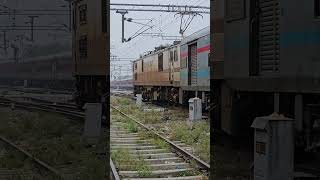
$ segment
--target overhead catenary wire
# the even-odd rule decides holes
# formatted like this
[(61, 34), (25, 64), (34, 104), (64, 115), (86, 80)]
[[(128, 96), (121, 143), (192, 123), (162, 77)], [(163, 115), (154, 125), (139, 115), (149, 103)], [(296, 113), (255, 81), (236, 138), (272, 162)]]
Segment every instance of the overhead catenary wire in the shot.
[(147, 25), (151, 22), (153, 21), (151, 20), (146, 24), (142, 24), (144, 25), (146, 25), (142, 27), (131, 36), (132, 37), (139, 33), (139, 31), (141, 31), (145, 26), (154, 27), (152, 26)]
[[(137, 46), (137, 44), (142, 44), (150, 38), (143, 36), (142, 36), (133, 43), (128, 43), (128, 44), (121, 47), (122, 48), (117, 48), (117, 54), (125, 56), (129, 53), (127, 52), (133, 51), (133, 48), (134, 49), (141, 49), (141, 46)], [(173, 24), (179, 20), (174, 18), (175, 19), (168, 18), (171, 14), (168, 13), (166, 16), (161, 16), (166, 12), (162, 12), (160, 15), (156, 15), (162, 17), (161, 19), (157, 18), (156, 22), (157, 22), (162, 25), (159, 25), (160, 28), (158, 29), (162, 29), (162, 32), (165, 32)], [(200, 2), (196, 0), (195, 0), (193, 1), (189, 1), (188, 4), (196, 4)], [(203, 3), (205, 1), (202, 1), (199, 3)], [(176, 4), (183, 3), (181, 2), (180, 2)], [(166, 21), (163, 21), (161, 20), (163, 19)], [(141, 52), (140, 51), (140, 50), (137, 50), (137, 51)], [(160, 22), (162, 21), (162, 23)], [(158, 23), (154, 23), (156, 24)], [(166, 41), (165, 39), (164, 41)], [(136, 50), (134, 50), (135, 52)]]
[[(128, 47), (124, 47), (122, 48), (127, 48), (127, 50), (128, 50), (135, 46), (137, 43), (138, 42), (140, 41), (136, 40), (138, 41), (136, 42), (135, 43)], [(170, 25), (174, 20), (175, 22), (175, 19), (172, 20), (172, 21), (165, 25)], [(170, 16), (170, 14), (167, 14), (165, 18), (165, 19), (168, 19), (168, 16)], [(139, 40), (141, 40), (143, 38), (142, 36)], [(159, 15), (161, 15), (165, 14), (163, 13), (161, 14)], [(169, 20), (167, 20), (167, 21), (168, 21)]]
[[(128, 47), (124, 46), (126, 47), (119, 48), (122, 49), (126, 48), (126, 50), (128, 50), (132, 48), (137, 42), (143, 38), (142, 35), (134, 44)], [(126, 54), (122, 54), (120, 50), (120, 54), (124, 55)], [(163, 14), (162, 12), (161, 14)], [(170, 1), (171, 0), (169, 0), (169, 1)], [(141, 1), (140, 0), (140, 2), (141, 2)]]

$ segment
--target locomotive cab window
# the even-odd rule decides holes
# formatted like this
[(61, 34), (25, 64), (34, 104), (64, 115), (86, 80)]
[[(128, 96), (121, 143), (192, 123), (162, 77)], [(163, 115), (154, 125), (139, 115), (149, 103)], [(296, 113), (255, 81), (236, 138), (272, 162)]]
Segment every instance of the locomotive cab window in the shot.
[(163, 55), (161, 52), (158, 56), (158, 69), (159, 71), (163, 71)]
[(87, 23), (87, 5), (82, 5), (80, 6), (79, 7), (79, 15), (80, 17), (79, 18), (81, 26), (82, 25)]
[(141, 66), (142, 70), (140, 71), (144, 72), (144, 61), (142, 59), (142, 65)]
[(313, 0), (315, 1), (314, 6), (315, 4), (315, 16), (316, 18), (320, 18), (320, 0)]
[(226, 0), (226, 19), (228, 22), (243, 19), (245, 18), (245, 0)]

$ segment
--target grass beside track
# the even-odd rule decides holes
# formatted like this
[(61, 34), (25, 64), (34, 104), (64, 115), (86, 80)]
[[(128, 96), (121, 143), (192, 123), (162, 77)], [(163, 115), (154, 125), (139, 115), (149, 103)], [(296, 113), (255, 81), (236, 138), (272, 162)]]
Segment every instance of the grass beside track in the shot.
[[(130, 155), (129, 151), (126, 149), (119, 149), (112, 151), (111, 156), (116, 166), (117, 167), (121, 169), (123, 171), (138, 171), (139, 175), (139, 177), (148, 177), (152, 176), (152, 170), (147, 162), (144, 161), (143, 157), (138, 154), (139, 155), (134, 157)], [(122, 127), (129, 133), (138, 133), (141, 138), (144, 139), (150, 140), (150, 143), (156, 146), (160, 149), (165, 149), (165, 152), (171, 152), (171, 150), (169, 144), (163, 140), (157, 137), (152, 133), (145, 130), (140, 127), (132, 121), (123, 116), (118, 112), (112, 109), (110, 111), (111, 117), (111, 121), (115, 121), (123, 123)], [(178, 175), (181, 176), (195, 176), (200, 174), (201, 173), (195, 170), (189, 170), (191, 171), (182, 172)], [(125, 164), (127, 166), (122, 166)], [(134, 131), (131, 130), (134, 129)], [(196, 167), (195, 164), (194, 167)]]
[(191, 126), (186, 119), (188, 116), (188, 111), (177, 108), (172, 107), (166, 111), (158, 111), (159, 107), (152, 105), (145, 105), (144, 108), (149, 110), (146, 111), (136, 106), (134, 101), (128, 98), (118, 97), (111, 97), (111, 104), (119, 108), (123, 112), (129, 115), (134, 117), (141, 122), (148, 125), (155, 130), (169, 138), (171, 140), (176, 140), (181, 141), (189, 145), (193, 148), (193, 154), (200, 157), (204, 161), (208, 163), (210, 162), (210, 126), (209, 122), (205, 120), (193, 123)]
[[(98, 151), (98, 147), (88, 147), (81, 138), (82, 134), (83, 124), (68, 119), (62, 116), (54, 114), (46, 113), (31, 112), (16, 110), (12, 111), (6, 108), (1, 108), (0, 111), (1, 116), (0, 123), (0, 134), (10, 140), (36, 157), (41, 160), (61, 171), (62, 174), (72, 174), (72, 178), (81, 180), (88, 179), (103, 179), (106, 165), (105, 159), (96, 155)], [(5, 158), (0, 160), (0, 168), (20, 167), (25, 166), (26, 162), (22, 164), (14, 158)]]

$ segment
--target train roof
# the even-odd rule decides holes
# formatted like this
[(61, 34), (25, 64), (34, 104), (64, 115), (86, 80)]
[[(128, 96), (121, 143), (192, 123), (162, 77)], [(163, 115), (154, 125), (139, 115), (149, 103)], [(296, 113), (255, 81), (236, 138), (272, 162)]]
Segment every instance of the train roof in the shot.
[(141, 60), (147, 57), (157, 54), (161, 52), (163, 52), (167, 50), (173, 48), (171, 47), (175, 47), (179, 45), (180, 44), (174, 44), (170, 45), (162, 49), (157, 51), (153, 51), (149, 54), (143, 56), (131, 62), (136, 62)]
[(202, 37), (210, 34), (210, 26), (209, 26), (207, 27), (206, 27), (188, 36), (181, 41), (181, 44), (185, 44), (194, 40), (198, 39)]
[(188, 36), (183, 39), (182, 40), (179, 44), (174, 44), (167, 47), (163, 49), (156, 51), (151, 51), (153, 52), (149, 54), (137, 59), (132, 62), (136, 62), (141, 60), (145, 58), (161, 52), (166, 51), (166, 50), (171, 48), (175, 46), (177, 46), (181, 44), (185, 44), (191, 41), (198, 39), (202, 37), (210, 34), (210, 26), (209, 26), (207, 27), (206, 27)]

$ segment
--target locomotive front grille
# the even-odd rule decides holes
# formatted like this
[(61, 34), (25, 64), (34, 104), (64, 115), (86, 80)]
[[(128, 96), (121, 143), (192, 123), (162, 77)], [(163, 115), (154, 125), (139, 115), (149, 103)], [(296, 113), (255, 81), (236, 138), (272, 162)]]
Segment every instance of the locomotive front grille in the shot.
[(259, 55), (260, 71), (261, 74), (264, 74), (272, 72), (279, 72), (280, 51), (280, 47), (279, 40), (280, 42), (279, 31), (279, 14), (280, 16), (279, 0), (259, 0), (259, 36), (258, 34), (259, 42), (259, 47), (258, 51)]

